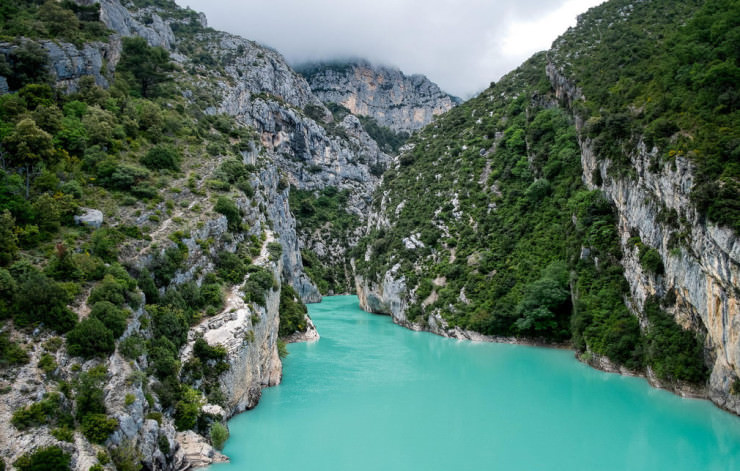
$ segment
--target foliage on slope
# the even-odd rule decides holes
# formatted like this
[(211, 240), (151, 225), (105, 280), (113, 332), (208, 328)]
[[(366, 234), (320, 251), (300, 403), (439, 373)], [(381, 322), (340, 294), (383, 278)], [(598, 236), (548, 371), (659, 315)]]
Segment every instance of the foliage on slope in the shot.
[[(259, 213), (267, 210), (257, 204), (255, 166), (243, 164), (242, 153), (254, 137), (254, 130), (238, 125), (231, 117), (203, 113), (216, 97), (183, 92), (196, 86), (198, 79), (183, 73), (163, 48), (151, 47), (141, 38), (124, 38), (122, 55), (110, 89), (99, 88), (91, 77), (83, 77), (73, 94), (55, 88), (46, 72), (51, 65), (44, 49), (30, 39), (0, 56), (0, 75), (5, 76), (12, 92), (0, 96), (0, 323), (0, 366), (12, 377), (14, 367), (28, 363), (38, 338), (46, 339), (38, 365), (46, 374), (47, 387), (59, 391), (15, 413), (13, 423), (19, 431), (48, 424), (57, 439), (71, 441), (76, 428), (92, 442), (103, 443), (118, 426), (103, 400), (103, 385), (111, 378), (103, 366), (89, 367), (88, 359), (104, 360), (116, 350), (128, 360), (149, 366), (128, 379), (130, 388), (141, 387), (146, 397), (146, 417), (161, 420), (163, 412), (174, 417), (176, 427), (207, 433), (214, 418), (203, 414), (200, 408), (206, 401), (220, 405), (225, 401), (217, 377), (229, 367), (224, 349), (196, 339), (193, 358), (182, 365), (179, 356), (190, 326), (222, 310), (226, 288), (243, 282), (247, 301), (263, 305), (266, 291), (276, 288), (272, 272), (249, 263), (259, 255), (265, 234), (251, 226), (236, 202), (245, 199)], [(47, 6), (34, 2), (22, 2), (0, 8), (0, 33), (80, 43), (108, 35), (94, 12), (77, 31), (58, 31), (46, 20)], [(226, 237), (236, 248), (236, 253), (212, 250), (213, 239), (195, 241), (212, 260), (216, 272), (197, 275), (197, 282), (172, 283), (190, 255), (186, 240), (209, 219), (218, 218), (220, 212), (229, 221)], [(286, 299), (286, 320), (283, 330), (300, 329), (305, 306), (293, 297)], [(75, 224), (73, 217), (86, 208), (101, 208), (105, 221), (100, 228)], [(61, 376), (55, 359), (60, 349), (74, 358), (65, 367), (73, 377)], [(112, 451), (115, 461), (123, 463), (136, 451), (122, 446)], [(160, 450), (169, 455), (169, 441), (161, 435)], [(72, 4), (51, 2), (54, 7), (76, 11)], [(149, 268), (132, 263), (143, 255)], [(87, 317), (77, 317), (86, 304), (90, 308)]]
[(614, 171), (630, 173), (628, 156), (641, 138), (650, 147), (657, 146), (662, 157), (656, 165), (668, 164), (677, 155), (687, 155), (697, 166), (697, 176), (692, 193), (692, 198), (700, 212), (714, 222), (740, 232), (740, 89), (740, 2), (736, 0), (647, 1), (615, 0), (603, 4), (582, 15), (577, 28), (572, 28), (555, 42), (549, 54), (554, 62), (582, 89), (586, 99), (575, 111), (587, 122), (586, 132), (600, 156), (614, 160)]
[[(540, 53), (474, 99), (449, 112), (409, 141), (414, 149), (401, 154), (396, 167), (386, 172), (375, 206), (389, 222), (378, 226), (358, 244), (355, 253), (359, 274), (376, 282), (389, 270), (404, 278), (412, 298), (406, 316), (423, 325), (431, 315), (440, 315), (448, 324), (492, 335), (521, 336), (573, 342), (577, 349), (602, 354), (633, 369), (665, 362), (645, 346), (654, 341), (647, 339), (622, 300), (628, 291), (619, 262), (621, 258), (614, 209), (598, 192), (588, 192), (581, 183), (580, 156), (575, 127), (568, 112), (558, 106), (545, 73), (546, 57)], [(706, 372), (702, 362), (692, 363), (697, 350), (690, 350), (684, 370), (674, 368), (664, 377), (702, 381)], [(700, 345), (700, 340), (690, 333), (693, 344)]]

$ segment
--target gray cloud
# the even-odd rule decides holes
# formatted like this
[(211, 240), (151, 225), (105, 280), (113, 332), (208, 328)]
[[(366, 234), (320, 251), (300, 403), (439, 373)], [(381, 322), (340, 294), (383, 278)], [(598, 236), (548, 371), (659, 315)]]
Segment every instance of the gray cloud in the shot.
[[(298, 0), (177, 0), (178, 4), (206, 13), (210, 26), (237, 34), (279, 50), (292, 64), (308, 61), (353, 57), (362, 57), (378, 63), (397, 66), (406, 73), (423, 73), (449, 92), (462, 97), (470, 96), (515, 67), (535, 51), (545, 49), (584, 9), (602, 2), (598, 0)], [(523, 34), (515, 34), (518, 27), (527, 28)]]

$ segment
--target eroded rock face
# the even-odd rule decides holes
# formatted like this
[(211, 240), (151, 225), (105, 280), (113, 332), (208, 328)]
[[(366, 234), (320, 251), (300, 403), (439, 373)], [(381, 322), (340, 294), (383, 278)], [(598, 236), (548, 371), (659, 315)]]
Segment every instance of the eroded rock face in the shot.
[[(705, 350), (712, 361), (708, 395), (718, 405), (740, 414), (740, 398), (730, 393), (732, 382), (740, 376), (740, 312), (738, 290), (740, 283), (740, 241), (732, 231), (707, 222), (696, 210), (690, 199), (696, 169), (686, 157), (679, 155), (671, 162), (661, 162), (655, 149), (649, 149), (641, 142), (629, 157), (634, 171), (633, 176), (615, 177), (609, 173), (611, 162), (596, 155), (589, 140), (581, 140), (581, 158), (584, 182), (590, 189), (600, 189), (616, 205), (624, 260), (625, 277), (630, 285), (631, 299), (638, 317), (648, 297), (672, 292), (676, 298), (675, 306), (670, 310), (677, 322), (685, 328), (706, 334)], [(634, 231), (644, 244), (659, 251), (666, 272), (660, 276), (644, 272), (635, 251), (628, 242)], [(582, 99), (582, 93), (551, 64), (546, 70), (558, 95), (567, 103)], [(667, 213), (674, 213), (676, 218), (665, 218)], [(593, 181), (597, 174), (601, 181)]]
[(316, 96), (324, 103), (335, 103), (343, 105), (356, 115), (369, 116), (376, 119), (378, 123), (397, 132), (411, 132), (419, 129), (430, 123), (434, 117), (447, 111), (458, 103), (457, 99), (441, 91), (438, 86), (422, 75), (405, 75), (399, 69), (373, 65), (366, 61), (325, 64), (310, 64), (299, 67)]
[[(79, 47), (73, 44), (46, 40), (36, 41), (48, 53), (49, 75), (56, 86), (68, 92), (77, 91), (79, 79), (86, 76), (92, 77), (97, 85), (107, 88), (110, 83), (110, 77), (108, 67), (112, 67), (117, 62), (120, 55), (120, 41), (116, 38), (112, 38), (108, 43), (101, 42), (87, 43)], [(8, 55), (20, 46), (17, 44), (0, 42), (0, 54)], [(0, 94), (6, 93), (10, 91), (5, 77), (0, 77)]]

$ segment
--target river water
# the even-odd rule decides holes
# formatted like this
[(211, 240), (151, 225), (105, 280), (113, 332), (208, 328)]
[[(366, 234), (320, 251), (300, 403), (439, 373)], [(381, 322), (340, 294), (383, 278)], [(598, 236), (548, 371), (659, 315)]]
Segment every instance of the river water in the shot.
[(704, 401), (686, 399), (650, 387), (645, 380), (600, 372), (578, 362), (571, 351), (511, 345), (458, 341), (408, 330), (392, 324), (390, 318), (361, 312), (356, 296), (336, 296), (308, 308), (322, 338), (318, 342), (289, 345), (290, 355), (284, 360), (283, 384), (263, 391), (259, 406), (230, 420), (231, 437), (224, 448), (232, 463), (211, 466), (211, 471), (276, 470), (405, 470), (617, 471), (679, 471), (740, 470), (740, 419)]

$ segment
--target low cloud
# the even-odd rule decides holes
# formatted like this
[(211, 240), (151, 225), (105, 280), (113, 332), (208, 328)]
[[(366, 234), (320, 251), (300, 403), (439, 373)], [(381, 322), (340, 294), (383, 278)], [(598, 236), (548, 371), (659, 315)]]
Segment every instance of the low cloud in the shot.
[(293, 64), (311, 61), (353, 57), (361, 57), (382, 64), (397, 66), (407, 74), (420, 73), (425, 74), (447, 92), (466, 98), (480, 91), (512, 69), (536, 51), (547, 49), (555, 38), (575, 22), (576, 16), (604, 0), (375, 0), (346, 1), (342, 0), (177, 0), (178, 4), (206, 13), (210, 26), (237, 34), (278, 50)]

